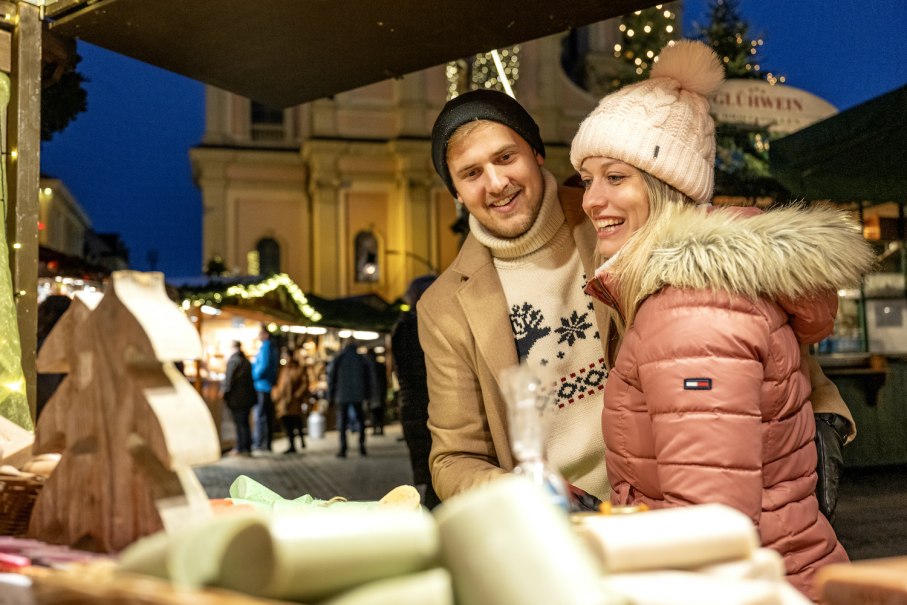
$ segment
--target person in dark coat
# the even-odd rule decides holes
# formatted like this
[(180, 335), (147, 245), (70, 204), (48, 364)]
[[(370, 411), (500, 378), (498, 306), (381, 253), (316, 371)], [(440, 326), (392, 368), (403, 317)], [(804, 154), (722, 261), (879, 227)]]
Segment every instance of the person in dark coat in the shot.
[(414, 484), (423, 494), (423, 505), (431, 509), (441, 502), (432, 486), (428, 460), (431, 447), (431, 435), (427, 426), (429, 401), (424, 354), (419, 342), (417, 325), (416, 304), (423, 293), (435, 280), (434, 274), (415, 278), (409, 286), (405, 298), (411, 309), (400, 316), (392, 332), (392, 356), (399, 387), (398, 395), (401, 423), (405, 440), (409, 450)]
[(250, 412), (256, 403), (257, 397), (252, 376), (252, 369), (251, 364), (243, 352), (239, 341), (234, 341), (233, 345), (234, 351), (228, 361), (223, 386), (223, 393), (225, 404), (231, 412), (236, 426), (237, 441), (235, 452), (240, 455), (250, 456), (252, 445), (250, 421)]
[(367, 358), (370, 364), (372, 374), (371, 377), (372, 392), (368, 402), (370, 415), (372, 422), (372, 435), (383, 435), (383, 429), (385, 421), (385, 411), (387, 395), (387, 365), (381, 360), (380, 360), (374, 351), (369, 351)]
[(347, 457), (347, 431), (351, 414), (355, 417), (359, 430), (359, 449), (362, 456), (368, 455), (365, 446), (366, 436), (363, 404), (372, 396), (372, 370), (369, 362), (365, 356), (357, 352), (357, 345), (355, 341), (350, 341), (343, 348), (331, 362), (328, 377), (328, 399), (331, 404), (337, 404), (336, 413), (340, 442), (337, 457)]

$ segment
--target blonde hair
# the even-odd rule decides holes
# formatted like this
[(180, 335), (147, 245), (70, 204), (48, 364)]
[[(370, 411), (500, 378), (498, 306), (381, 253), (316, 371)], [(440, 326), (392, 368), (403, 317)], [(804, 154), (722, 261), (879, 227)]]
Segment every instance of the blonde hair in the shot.
[(473, 120), (463, 124), (452, 133), (448, 140), (445, 161), (449, 161), (451, 153), (460, 143), (476, 130), (493, 123), (491, 120)]
[(631, 259), (649, 259), (657, 243), (649, 235), (673, 220), (680, 209), (688, 205), (695, 205), (694, 201), (689, 197), (670, 185), (644, 171), (640, 170), (648, 198), (649, 214), (647, 222), (629, 238), (622, 248), (612, 267), (612, 272), (619, 288), (620, 296), (619, 303), (624, 315), (624, 331), (632, 325), (637, 310), (642, 301), (642, 286), (649, 264), (645, 261), (631, 263)]

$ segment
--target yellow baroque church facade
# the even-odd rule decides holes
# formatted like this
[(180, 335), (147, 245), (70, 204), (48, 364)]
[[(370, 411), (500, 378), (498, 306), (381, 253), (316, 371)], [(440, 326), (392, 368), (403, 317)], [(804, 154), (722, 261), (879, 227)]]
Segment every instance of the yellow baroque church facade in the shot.
[[(194, 175), (203, 197), (203, 260), (219, 259), (230, 273), (249, 275), (285, 272), (305, 291), (332, 298), (375, 293), (391, 302), (403, 293), (412, 277), (443, 270), (455, 259), (463, 237), (450, 228), (458, 218), (456, 203), (436, 175), (430, 159), (430, 132), (436, 116), (455, 88), (465, 89), (454, 62), (283, 110), (265, 107), (251, 100), (209, 86), (206, 91), (206, 131), (201, 144), (189, 151)], [(568, 159), (570, 141), (581, 119), (593, 108), (596, 98), (572, 82), (561, 65), (566, 33), (525, 43), (504, 52), (516, 97), (539, 122), (547, 153), (546, 165), (561, 182), (574, 174)], [(609, 57), (613, 24), (605, 22), (582, 29), (585, 53)], [(481, 61), (469, 67), (481, 75), (484, 66)]]

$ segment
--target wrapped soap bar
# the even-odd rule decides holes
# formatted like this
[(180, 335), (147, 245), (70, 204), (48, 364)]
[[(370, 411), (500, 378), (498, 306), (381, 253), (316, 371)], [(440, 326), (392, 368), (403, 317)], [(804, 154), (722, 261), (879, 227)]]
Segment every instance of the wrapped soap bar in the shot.
[(370, 510), (351, 510), (341, 513), (315, 515), (285, 511), (270, 518), (270, 527), (276, 550), (274, 576), (263, 596), (305, 602), (317, 601), (375, 580), (414, 573), (428, 569), (436, 564), (439, 549), (437, 525), (429, 512), (378, 508)]
[(706, 504), (623, 515), (586, 515), (573, 527), (598, 556), (603, 566), (611, 573), (660, 569), (691, 569), (714, 563), (747, 558), (760, 546), (757, 530), (749, 518), (737, 510), (722, 504)]
[(444, 501), (435, 511), (441, 537), (442, 562), (452, 574), (457, 603), (461, 605), (616, 605), (628, 602), (604, 590), (599, 583), (601, 570), (590, 552), (572, 532), (568, 517), (541, 488), (524, 477), (511, 475)]
[(719, 576), (731, 579), (754, 579), (777, 580), (783, 579), (786, 573), (783, 558), (777, 551), (769, 548), (758, 548), (747, 558), (707, 565), (697, 569), (701, 573)]
[(450, 575), (443, 567), (423, 572), (375, 581), (346, 592), (337, 597), (321, 603), (320, 605), (454, 605), (453, 590)]
[(267, 524), (263, 517), (255, 514), (233, 514), (202, 520), (186, 525), (178, 532), (171, 535), (161, 532), (142, 538), (125, 549), (119, 557), (119, 570), (150, 575), (169, 580), (182, 587), (195, 588), (215, 586), (254, 595), (262, 593), (270, 583), (275, 565), (276, 550)]
[(602, 583), (606, 588), (629, 598), (634, 605), (785, 605), (778, 586), (784, 581), (748, 580), (735, 580), (684, 571), (652, 571), (644, 572), (613, 574), (603, 577)]

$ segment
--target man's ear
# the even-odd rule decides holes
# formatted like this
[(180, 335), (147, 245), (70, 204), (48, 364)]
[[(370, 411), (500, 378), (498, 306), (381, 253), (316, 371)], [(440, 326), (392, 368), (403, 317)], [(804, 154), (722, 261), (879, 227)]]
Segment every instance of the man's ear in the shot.
[(537, 163), (540, 167), (544, 165), (545, 158), (540, 153), (536, 152), (535, 151), (535, 155)]

